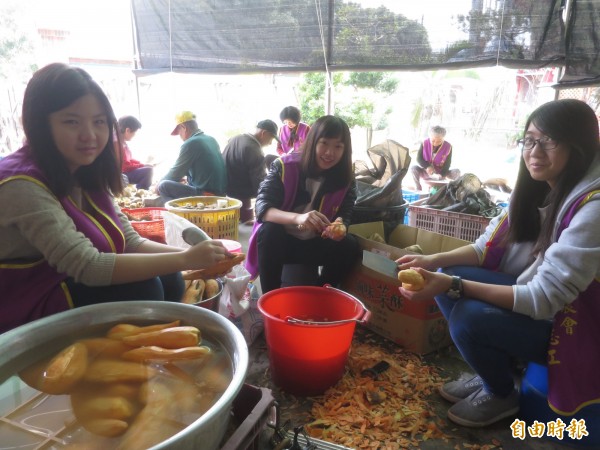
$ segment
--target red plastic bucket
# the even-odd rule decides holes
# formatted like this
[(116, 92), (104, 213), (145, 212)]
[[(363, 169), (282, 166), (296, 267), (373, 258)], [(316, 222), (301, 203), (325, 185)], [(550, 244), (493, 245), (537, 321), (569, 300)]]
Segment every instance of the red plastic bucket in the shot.
[(273, 382), (288, 393), (304, 396), (319, 395), (337, 382), (343, 375), (355, 328), (356, 322), (366, 323), (370, 313), (358, 299), (340, 290), (330, 287), (296, 286), (277, 289), (264, 294), (258, 301), (258, 308), (264, 317), (265, 335), (269, 354), (270, 366)]

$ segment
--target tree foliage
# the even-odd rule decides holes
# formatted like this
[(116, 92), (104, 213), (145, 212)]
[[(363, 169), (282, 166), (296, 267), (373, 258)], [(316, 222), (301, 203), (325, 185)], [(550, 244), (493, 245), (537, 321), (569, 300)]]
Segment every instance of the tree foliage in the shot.
[[(345, 120), (350, 127), (357, 126), (375, 130), (384, 129), (387, 125), (387, 118), (392, 111), (385, 101), (397, 88), (398, 81), (390, 72), (338, 72), (333, 75), (333, 83), (334, 113)], [(304, 75), (300, 88), (301, 108), (302, 116), (306, 122), (311, 123), (325, 113), (326, 73), (309, 73)]]
[(0, 78), (7, 79), (23, 76), (26, 80), (37, 68), (35, 64), (33, 38), (28, 32), (29, 30), (23, 26), (23, 20), (25, 12), (22, 4), (15, 1), (3, 1), (0, 7)]

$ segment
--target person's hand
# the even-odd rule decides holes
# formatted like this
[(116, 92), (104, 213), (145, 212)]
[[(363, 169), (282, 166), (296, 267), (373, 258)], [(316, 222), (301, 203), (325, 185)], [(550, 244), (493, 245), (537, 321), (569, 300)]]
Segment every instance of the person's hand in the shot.
[(302, 231), (307, 230), (311, 230), (318, 234), (322, 233), (325, 228), (330, 225), (329, 219), (325, 215), (315, 210), (313, 210), (307, 213), (296, 215), (296, 222), (298, 230)]
[(335, 241), (340, 241), (346, 236), (347, 232), (346, 227), (343, 223), (342, 217), (339, 217), (322, 231), (321, 237), (331, 239)]
[(208, 268), (225, 259), (233, 257), (233, 254), (227, 251), (222, 242), (214, 240), (205, 240), (185, 250), (184, 252), (186, 260), (186, 270), (195, 270)]
[(425, 169), (428, 175), (431, 176), (435, 173), (435, 171), (433, 167), (434, 166), (429, 166)]
[(438, 272), (431, 272), (421, 268), (415, 267), (412, 268), (422, 275), (425, 281), (424, 288), (418, 291), (413, 291), (406, 289), (401, 286), (398, 288), (401, 295), (405, 298), (415, 301), (430, 299), (437, 295), (444, 293), (449, 289), (451, 285), (452, 277), (446, 274)]
[(399, 270), (403, 270), (417, 267), (429, 270), (433, 270), (437, 269), (435, 262), (435, 255), (408, 254), (401, 257), (396, 260), (397, 265)]

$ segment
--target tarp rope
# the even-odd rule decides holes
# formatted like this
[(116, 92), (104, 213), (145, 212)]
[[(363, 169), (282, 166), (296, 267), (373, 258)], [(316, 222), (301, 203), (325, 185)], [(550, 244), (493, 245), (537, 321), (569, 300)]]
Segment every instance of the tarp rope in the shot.
[(321, 0), (315, 0), (315, 4), (318, 23), (319, 27), (320, 37), (321, 38), (324, 61), (326, 76), (326, 88), (332, 88), (332, 85), (330, 72), (327, 59), (326, 46), (324, 33), (324, 29), (321, 8)]

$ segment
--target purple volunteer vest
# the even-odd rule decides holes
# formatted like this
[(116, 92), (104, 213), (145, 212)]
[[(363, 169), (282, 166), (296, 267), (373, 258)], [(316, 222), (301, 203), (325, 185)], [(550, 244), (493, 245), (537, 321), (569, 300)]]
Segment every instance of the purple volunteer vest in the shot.
[[(282, 180), (284, 187), (284, 197), (281, 209), (288, 212), (292, 209), (300, 179), (300, 164), (302, 153), (291, 153), (282, 156), (281, 159), (283, 163)], [(335, 220), (335, 216), (349, 188), (346, 188), (330, 193), (324, 195), (319, 206), (318, 211), (322, 213), (331, 221)], [(259, 275), (257, 240), (258, 231), (262, 224), (256, 221), (253, 228), (249, 241), (248, 253), (245, 262), (245, 267), (250, 272), (252, 281)]]
[[(26, 262), (0, 261), (0, 290), (2, 297), (0, 304), (0, 333), (39, 318), (69, 309), (73, 307), (68, 289), (64, 280), (69, 276), (63, 273), (59, 273), (44, 260)], [(106, 192), (95, 191), (82, 193), (94, 210), (90, 213), (82, 211), (69, 196), (58, 199), (67, 215), (72, 219), (76, 229), (86, 236), (100, 253), (123, 253), (126, 244), (123, 231), (112, 201), (112, 197)], [(50, 192), (43, 174), (34, 163), (27, 147), (24, 147), (0, 161), (0, 185), (16, 180), (26, 180), (37, 184)]]
[(452, 147), (447, 141), (444, 141), (438, 151), (433, 156), (433, 147), (430, 139), (426, 139), (423, 143), (423, 159), (428, 162), (436, 168), (436, 171), (439, 171), (442, 167), (450, 154)]
[[(589, 404), (600, 403), (600, 361), (600, 327), (598, 323), (600, 316), (600, 281), (596, 279), (572, 302), (555, 315), (548, 350), (547, 362), (548, 372), (548, 405), (558, 414), (569, 416), (574, 414)], [(497, 271), (505, 249), (501, 242), (508, 229), (508, 220), (501, 220), (487, 245), (484, 253), (482, 267)], [(600, 191), (593, 191), (578, 198), (569, 209), (562, 220), (557, 233), (557, 238), (569, 225), (571, 220), (579, 208)]]

